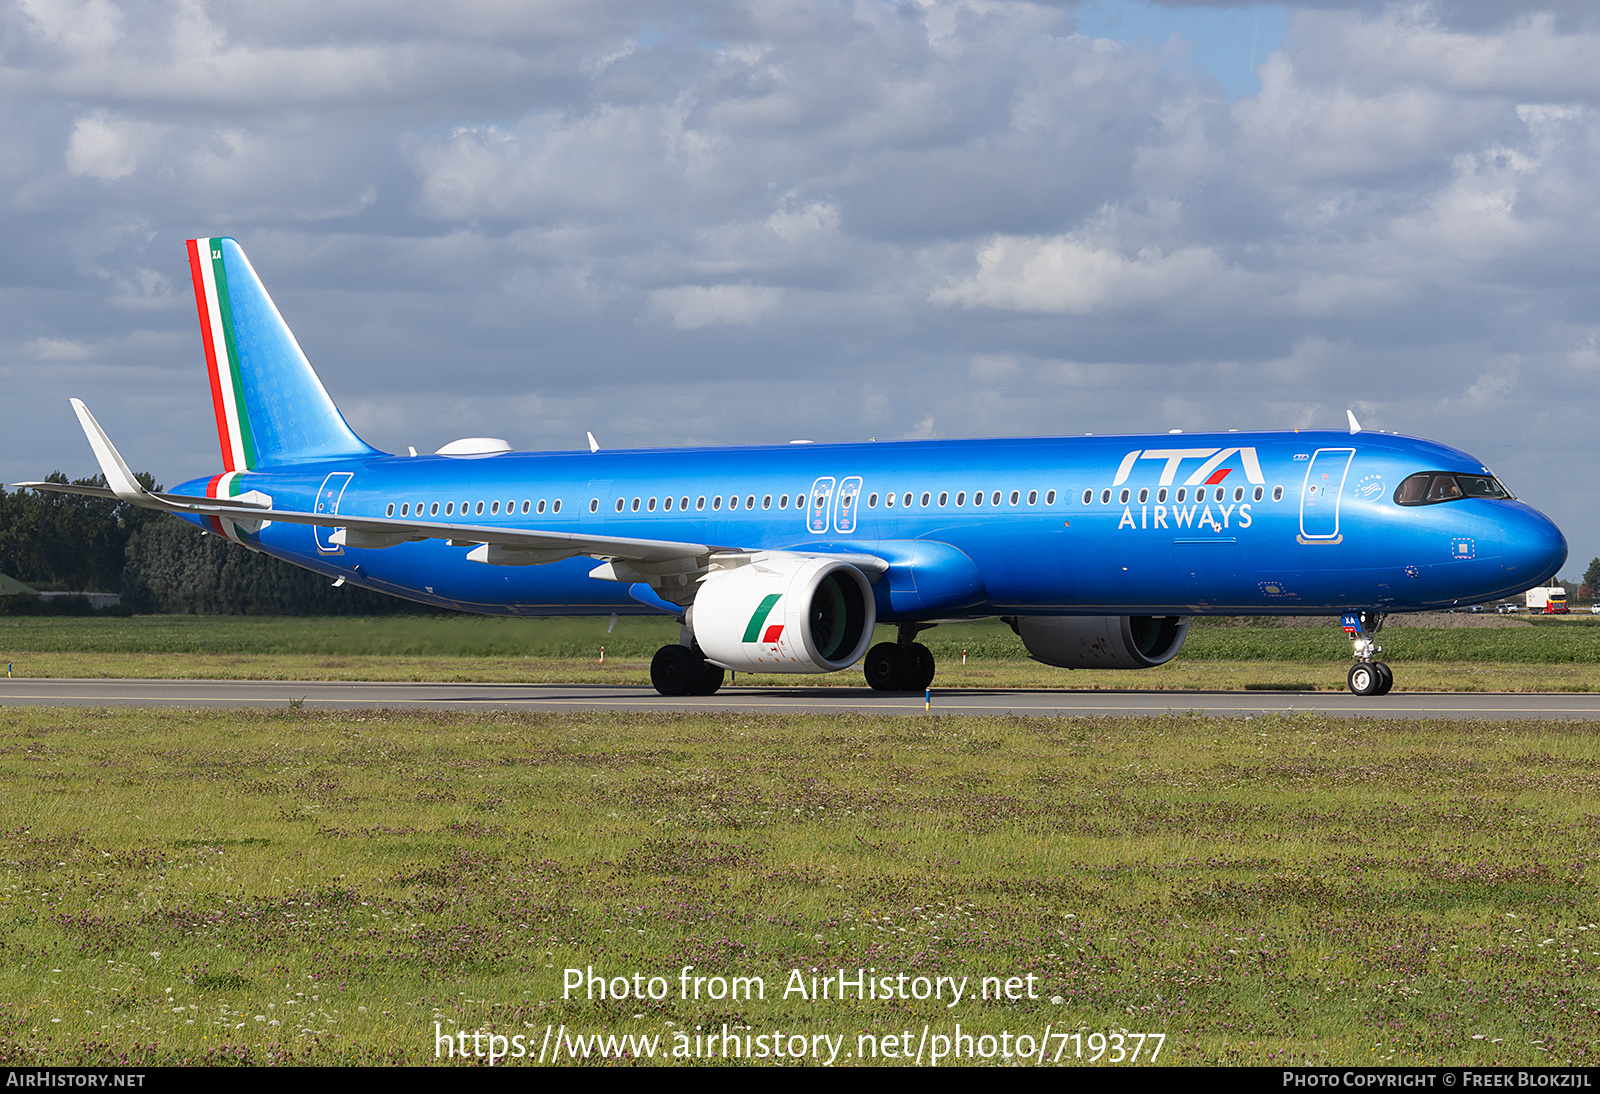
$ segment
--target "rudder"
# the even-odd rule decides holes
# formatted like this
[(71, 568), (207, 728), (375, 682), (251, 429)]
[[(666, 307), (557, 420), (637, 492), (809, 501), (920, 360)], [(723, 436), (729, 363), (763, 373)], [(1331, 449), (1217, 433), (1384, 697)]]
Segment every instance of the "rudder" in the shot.
[(187, 244), (224, 466), (229, 473), (284, 463), (380, 455), (353, 433), (332, 401), (237, 242), (229, 237), (190, 239)]

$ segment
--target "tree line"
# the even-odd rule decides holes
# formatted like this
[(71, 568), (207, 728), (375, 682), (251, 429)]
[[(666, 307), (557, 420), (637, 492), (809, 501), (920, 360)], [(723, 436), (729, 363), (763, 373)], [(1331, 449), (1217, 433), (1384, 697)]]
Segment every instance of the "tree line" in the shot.
[[(363, 615), (430, 612), (431, 608), (350, 585), (334, 588), (328, 578), (211, 535), (182, 520), (116, 500), (27, 490), (9, 492), (0, 486), (0, 572), (38, 589), (121, 593), (123, 613), (306, 615)], [(65, 603), (24, 596), (0, 597), (0, 615), (87, 611), (82, 601)], [(47, 481), (105, 487), (104, 476), (72, 480), (57, 471)], [(148, 490), (161, 491), (148, 473), (136, 476)]]

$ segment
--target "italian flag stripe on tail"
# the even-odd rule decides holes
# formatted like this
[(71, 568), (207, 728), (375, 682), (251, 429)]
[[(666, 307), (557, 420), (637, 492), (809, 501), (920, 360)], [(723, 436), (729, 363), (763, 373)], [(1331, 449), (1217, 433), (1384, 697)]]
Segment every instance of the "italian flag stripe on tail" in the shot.
[(190, 263), (224, 467), (229, 472), (249, 470), (256, 465), (253, 437), (251, 432), (227, 285), (227, 276), (220, 239), (204, 238), (187, 241)]

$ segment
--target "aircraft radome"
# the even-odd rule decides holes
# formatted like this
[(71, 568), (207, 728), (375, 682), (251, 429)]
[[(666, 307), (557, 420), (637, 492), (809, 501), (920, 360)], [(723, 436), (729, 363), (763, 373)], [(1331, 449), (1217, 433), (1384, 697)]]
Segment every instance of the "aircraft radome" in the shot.
[[(1445, 608), (1505, 597), (1553, 578), (1566, 556), (1565, 538), (1546, 517), (1513, 497), (1478, 459), (1439, 443), (1370, 430), (1309, 431), (1065, 437), (609, 451), (514, 452), (500, 439), (460, 439), (429, 455), (392, 455), (370, 448), (345, 423), (236, 241), (216, 237), (188, 242), (223, 469), (160, 494), (144, 490), (82, 402), (72, 402), (110, 487), (106, 491), (34, 482), (32, 488), (108, 496), (177, 515), (241, 545), (356, 585), (463, 612), (527, 616), (614, 613), (673, 615), (682, 638), (655, 654), (651, 680), (663, 695), (711, 695), (729, 671), (823, 674), (863, 661), (867, 683), (880, 690), (923, 690), (936, 669), (917, 633), (942, 621), (999, 616), (1011, 625), (1035, 660), (1065, 668), (1148, 668), (1177, 655), (1193, 615), (1325, 615), (1341, 618), (1354, 646), (1348, 686), (1358, 694), (1384, 694), (1394, 682), (1374, 640), (1385, 614)], [(897, 625), (899, 640), (868, 647), (878, 622)]]

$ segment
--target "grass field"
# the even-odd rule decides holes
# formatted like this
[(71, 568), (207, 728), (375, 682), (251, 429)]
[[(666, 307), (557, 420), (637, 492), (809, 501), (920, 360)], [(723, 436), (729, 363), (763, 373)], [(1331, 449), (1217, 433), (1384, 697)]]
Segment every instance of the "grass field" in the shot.
[[(531, 1056), (552, 1037), (600, 1062), (591, 1034), (631, 1035), (623, 1054), (708, 1053), (706, 1033), (806, 1039), (804, 1057), (854, 1054), (940, 1044), (1000, 1063), (1043, 1042), (1046, 1060), (1132, 1051), (1134, 1034), (1162, 1034), (1158, 1064), (1594, 1064), (1600, 1055), (1599, 737), (1591, 724), (1373, 722), (1312, 717), (1115, 719), (457, 715), (0, 709), (0, 1062), (7, 1064), (432, 1063), (442, 1042), (488, 1052), (470, 1033), (522, 1036)], [(971, 978), (962, 1002), (783, 998), (791, 979), (865, 967), (887, 976)], [(608, 977), (661, 976), (661, 999), (562, 999), (565, 970), (591, 968)], [(766, 999), (711, 999), (718, 977), (762, 977)], [(973, 999), (983, 976), (1012, 982), (1017, 999)], [(683, 966), (706, 978), (699, 998), (680, 999)]]
[[(167, 616), (131, 618), (0, 618), (0, 658), (18, 676), (276, 679), (334, 679), (647, 684), (649, 660), (658, 647), (677, 638), (671, 620), (623, 617), (609, 634), (605, 618), (524, 620), (452, 616), (314, 619)], [(1301, 628), (1198, 620), (1179, 658), (1158, 669), (1134, 672), (1060, 670), (1033, 663), (1009, 628), (994, 620), (941, 626), (922, 635), (939, 660), (937, 687), (1204, 689), (1342, 690), (1349, 663), (1349, 646), (1335, 621)], [(1495, 629), (1391, 626), (1380, 635), (1401, 690), (1478, 691), (1600, 691), (1600, 619), (1582, 618)], [(745, 685), (859, 686), (859, 669), (831, 676), (739, 677)]]

